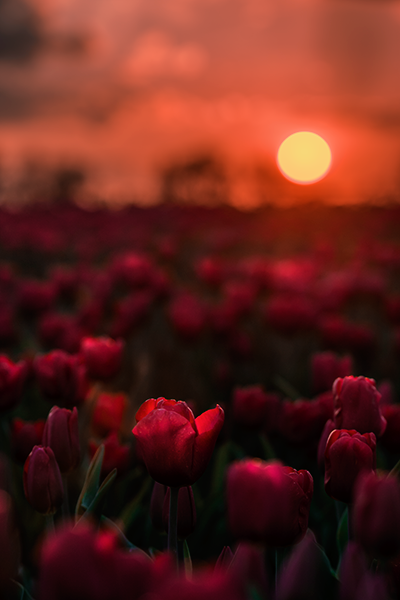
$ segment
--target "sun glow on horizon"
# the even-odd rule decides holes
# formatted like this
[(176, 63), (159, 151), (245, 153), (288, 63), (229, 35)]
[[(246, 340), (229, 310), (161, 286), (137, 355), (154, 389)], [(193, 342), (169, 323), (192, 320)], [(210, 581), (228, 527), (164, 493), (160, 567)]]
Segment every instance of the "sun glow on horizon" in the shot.
[(326, 141), (320, 136), (314, 133), (306, 131), (301, 131), (288, 136), (282, 143), (279, 148), (277, 156), (277, 163), (280, 170), (287, 179), (293, 182), (304, 185), (311, 184), (320, 180), (328, 173), (331, 163), (331, 151)]

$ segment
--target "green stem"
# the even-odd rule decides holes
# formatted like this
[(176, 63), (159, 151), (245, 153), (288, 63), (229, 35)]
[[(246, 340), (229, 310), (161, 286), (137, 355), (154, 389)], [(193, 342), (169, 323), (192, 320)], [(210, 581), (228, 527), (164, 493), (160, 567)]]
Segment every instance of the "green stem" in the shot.
[(169, 522), (168, 525), (168, 550), (173, 553), (178, 557), (178, 546), (177, 529), (178, 507), (178, 503), (179, 487), (171, 487), (170, 490)]

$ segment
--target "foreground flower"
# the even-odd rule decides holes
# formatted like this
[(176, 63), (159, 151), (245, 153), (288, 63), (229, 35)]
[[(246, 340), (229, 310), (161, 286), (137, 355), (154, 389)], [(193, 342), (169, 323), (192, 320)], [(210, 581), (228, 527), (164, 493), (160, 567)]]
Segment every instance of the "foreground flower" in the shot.
[(63, 485), (60, 471), (53, 451), (50, 447), (35, 446), (26, 461), (24, 466), (23, 481), (25, 495), (28, 501), (34, 509), (40, 513), (47, 515), (54, 514), (62, 504), (64, 497)]
[(376, 458), (376, 438), (374, 433), (367, 433), (362, 435), (355, 430), (339, 430), (335, 429), (330, 435), (327, 441), (325, 452), (325, 489), (328, 494), (337, 500), (347, 503), (351, 503), (353, 487), (357, 477), (362, 471), (371, 471), (375, 470)]
[(356, 377), (350, 376), (336, 379), (333, 385), (334, 403), (334, 421), (337, 429), (354, 429), (361, 433), (374, 432), (377, 437), (381, 436), (384, 432), (386, 427), (386, 419), (381, 415), (380, 404), (381, 395), (376, 389), (374, 380), (364, 377)]
[(132, 429), (137, 441), (138, 452), (141, 456), (151, 477), (160, 483), (173, 487), (178, 487), (192, 485), (203, 473), (210, 459), (219, 433), (224, 421), (224, 411), (219, 405), (195, 418), (192, 411), (185, 402), (161, 398), (155, 399), (149, 399), (141, 406), (136, 414), (137, 425)]
[(275, 462), (267, 463), (257, 459), (248, 459), (233, 464), (228, 468), (227, 487), (228, 516), (230, 528), (235, 537), (246, 540), (266, 543), (271, 546), (286, 546), (299, 542), (304, 536), (308, 526), (309, 509), (313, 493), (313, 479), (310, 473), (305, 470), (298, 471)]

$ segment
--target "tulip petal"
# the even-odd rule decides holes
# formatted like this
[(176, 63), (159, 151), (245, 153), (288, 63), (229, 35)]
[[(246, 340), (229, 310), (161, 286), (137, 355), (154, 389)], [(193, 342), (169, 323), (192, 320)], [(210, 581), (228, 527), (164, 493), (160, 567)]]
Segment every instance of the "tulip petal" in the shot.
[(152, 411), (136, 425), (133, 431), (138, 443), (138, 450), (146, 465), (149, 474), (158, 482), (166, 485), (179, 487), (185, 485), (191, 485), (195, 480), (192, 473), (193, 459), (193, 447), (196, 434), (190, 422), (183, 416), (173, 411), (160, 409)]
[(146, 400), (140, 407), (137, 412), (135, 416), (137, 423), (141, 420), (146, 416), (152, 411), (155, 409), (158, 401), (158, 399), (151, 398), (151, 399)]
[(224, 422), (224, 411), (218, 404), (217, 407), (206, 412), (197, 417), (195, 421), (199, 434), (195, 439), (194, 444), (193, 466), (192, 475), (195, 482), (203, 473), (211, 457), (215, 444)]

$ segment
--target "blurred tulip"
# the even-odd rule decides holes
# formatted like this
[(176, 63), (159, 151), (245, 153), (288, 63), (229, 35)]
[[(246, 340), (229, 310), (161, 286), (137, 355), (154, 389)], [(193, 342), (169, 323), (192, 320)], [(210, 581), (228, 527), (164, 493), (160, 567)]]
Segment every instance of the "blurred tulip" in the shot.
[[(102, 443), (104, 444), (104, 455), (102, 467), (102, 475), (103, 477), (107, 475), (115, 468), (117, 468), (119, 475), (127, 471), (131, 462), (131, 446), (128, 444), (122, 444), (120, 443), (116, 432), (112, 432), (108, 436)], [(89, 454), (92, 459), (100, 445), (101, 444), (93, 440), (89, 440)]]
[(358, 475), (364, 471), (371, 471), (375, 470), (376, 462), (376, 439), (375, 434), (371, 433), (361, 434), (354, 430), (339, 430), (335, 429), (331, 433), (328, 438), (325, 450), (325, 490), (332, 497), (343, 502), (348, 503), (352, 502), (352, 494), (354, 485)]
[(174, 328), (178, 334), (185, 338), (190, 339), (196, 338), (204, 331), (206, 324), (206, 312), (199, 298), (196, 296), (187, 292), (183, 292), (178, 294), (172, 299), (168, 308), (168, 316)]
[(337, 429), (355, 429), (361, 433), (373, 432), (378, 437), (384, 433), (386, 426), (386, 421), (381, 413), (380, 406), (380, 402), (381, 396), (376, 389), (374, 380), (363, 377), (351, 377), (339, 378), (333, 383), (334, 405), (334, 421)]
[(101, 437), (113, 431), (119, 431), (120, 427), (121, 427), (124, 415), (129, 403), (126, 395), (122, 393), (101, 392), (97, 397), (92, 416), (92, 426), (95, 432)]
[(56, 298), (56, 288), (53, 282), (48, 281), (32, 280), (25, 279), (20, 282), (19, 291), (19, 306), (22, 311), (29, 314), (34, 313), (38, 313), (51, 308)]
[(61, 350), (54, 350), (45, 355), (39, 356), (34, 360), (34, 365), (37, 382), (41, 392), (47, 401), (60, 403), (68, 408), (82, 403), (86, 396), (88, 389), (88, 382), (86, 376), (86, 368), (80, 361), (78, 357), (69, 355), (65, 352)]
[(123, 340), (113, 340), (112, 338), (104, 337), (95, 338), (85, 337), (81, 342), (80, 352), (87, 369), (89, 376), (95, 379), (106, 380), (115, 376), (119, 371), (121, 367), (124, 344)]
[(381, 412), (387, 423), (385, 431), (379, 441), (382, 446), (393, 452), (400, 452), (400, 404), (386, 404), (381, 407)]
[(343, 554), (340, 565), (340, 579), (339, 600), (354, 600), (357, 596), (357, 592), (361, 581), (368, 571), (368, 566), (366, 557), (360, 545), (353, 541), (350, 540)]
[(116, 536), (108, 532), (98, 532), (90, 526), (81, 524), (76, 527), (59, 530), (56, 534), (47, 538), (41, 551), (39, 582), (39, 596), (41, 600), (113, 600), (123, 598), (134, 600), (145, 596), (152, 587), (152, 562), (146, 554), (140, 551), (126, 552), (118, 547)]
[(42, 440), (43, 432), (45, 424), (45, 420), (38, 420), (34, 422), (23, 421), (21, 418), (16, 418), (12, 420), (11, 429), (11, 438), (13, 454), (17, 461), (23, 464), (35, 445), (42, 445)]
[(396, 477), (379, 475), (372, 473), (361, 474), (356, 483), (354, 491), (354, 505), (353, 520), (355, 537), (369, 554), (378, 558), (391, 558), (400, 553), (400, 483)]
[(219, 433), (224, 421), (224, 412), (220, 406), (205, 412), (195, 419), (193, 413), (185, 402), (160, 398), (148, 400), (141, 406), (136, 414), (137, 424), (132, 432), (136, 438), (138, 453), (143, 460), (150, 475), (158, 482), (174, 487), (192, 485), (203, 473), (210, 459)]
[(343, 377), (351, 375), (353, 369), (351, 356), (338, 357), (334, 352), (321, 352), (313, 355), (311, 364), (312, 372), (312, 386), (315, 393), (331, 390), (334, 382), (338, 377)]
[(228, 469), (227, 480), (227, 493), (228, 517), (230, 529), (234, 536), (239, 539), (266, 543), (271, 546), (286, 546), (299, 542), (307, 531), (309, 510), (313, 492), (313, 479), (310, 473), (304, 470), (297, 471), (289, 467), (285, 467), (278, 463), (266, 463), (256, 459), (247, 459), (240, 462), (233, 463)]
[(19, 402), (21, 398), (25, 381), (28, 374), (28, 370), (24, 361), (14, 363), (5, 355), (0, 355), (0, 411), (3, 411), (14, 408)]
[(42, 444), (51, 448), (54, 453), (61, 472), (67, 473), (73, 470), (79, 465), (80, 459), (80, 446), (78, 424), (78, 412), (75, 406), (72, 411), (67, 409), (54, 406), (50, 411), (46, 421), (43, 436)]
[(52, 449), (48, 447), (39, 446), (35, 446), (26, 460), (24, 467), (23, 480), (25, 496), (33, 508), (40, 513), (47, 515), (54, 514), (63, 503), (64, 495), (63, 485), (59, 467)]
[[(0, 593), (5, 593), (8, 583), (17, 576), (19, 566), (20, 554), (20, 549), (18, 532), (16, 528), (15, 519), (11, 498), (6, 491), (0, 489)], [(9, 597), (8, 595), (3, 597)]]
[(326, 422), (330, 418), (329, 406), (325, 401), (300, 399), (293, 402), (288, 400), (282, 402), (279, 420), (279, 430), (286, 440), (292, 443), (301, 444), (311, 444), (319, 438)]
[(243, 388), (236, 388), (233, 393), (232, 404), (233, 417), (239, 425), (251, 429), (262, 429), (269, 416), (268, 426), (271, 427), (271, 421), (276, 421), (276, 401), (277, 397), (273, 394), (268, 394), (263, 390), (262, 386), (256, 385)]

